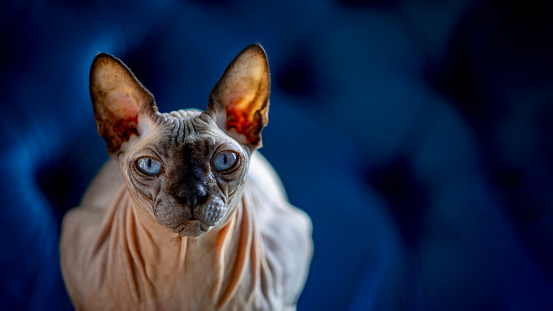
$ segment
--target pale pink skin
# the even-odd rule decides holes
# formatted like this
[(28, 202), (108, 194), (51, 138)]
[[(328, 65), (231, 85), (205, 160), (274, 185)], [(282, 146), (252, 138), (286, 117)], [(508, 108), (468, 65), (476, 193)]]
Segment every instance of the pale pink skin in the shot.
[[(63, 221), (60, 247), (62, 272), (71, 299), (77, 310), (293, 310), (307, 278), (313, 252), (311, 221), (305, 213), (290, 204), (277, 174), (266, 160), (255, 150), (261, 146), (261, 130), (267, 123), (269, 81), (266, 57), (260, 46), (249, 46), (235, 58), (212, 92), (207, 111), (183, 110), (166, 114), (158, 114), (153, 97), (121, 62), (110, 56), (100, 54), (92, 65), (91, 92), (99, 132), (107, 142), (109, 152), (113, 158), (102, 169), (85, 194), (80, 205), (68, 212)], [(192, 209), (189, 200), (179, 201), (175, 194), (184, 180), (199, 180), (208, 193)], [(231, 172), (221, 173), (213, 170), (210, 158), (222, 148), (236, 152), (239, 160)], [(152, 157), (163, 163), (163, 170), (156, 176), (145, 176), (136, 169), (136, 160), (144, 156)], [(237, 113), (248, 116), (241, 121), (243, 126), (232, 126), (230, 115)], [(186, 150), (195, 157), (193, 162), (182, 153)], [(199, 176), (191, 179), (188, 171)], [(229, 102), (233, 103), (229, 114)]]

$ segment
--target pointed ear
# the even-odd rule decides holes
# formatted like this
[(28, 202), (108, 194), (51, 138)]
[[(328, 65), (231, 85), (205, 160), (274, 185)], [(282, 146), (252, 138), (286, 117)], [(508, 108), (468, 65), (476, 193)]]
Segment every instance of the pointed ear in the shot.
[(243, 145), (249, 145), (252, 150), (262, 146), (261, 132), (268, 122), (268, 113), (270, 86), (270, 75), (267, 57), (263, 48), (258, 44), (252, 44), (241, 51), (231, 62), (211, 92), (207, 111), (223, 131)]
[[(153, 95), (142, 85), (126, 65), (118, 59), (108, 54), (100, 53), (94, 59), (91, 66), (89, 80), (89, 88), (99, 135), (103, 137), (107, 144), (108, 153), (113, 156), (119, 151), (123, 143), (129, 140), (133, 134), (140, 135), (143, 129), (139, 129), (139, 117), (142, 123), (153, 122), (157, 109)], [(140, 124), (142, 128), (146, 125)]]

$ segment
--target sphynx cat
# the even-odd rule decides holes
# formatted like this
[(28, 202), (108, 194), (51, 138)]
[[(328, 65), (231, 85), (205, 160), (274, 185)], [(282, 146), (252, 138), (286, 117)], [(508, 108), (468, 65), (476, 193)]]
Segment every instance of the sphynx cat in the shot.
[(90, 73), (90, 93), (99, 134), (105, 139), (111, 160), (103, 167), (85, 194), (80, 206), (69, 211), (63, 220), (60, 246), (62, 271), (68, 293), (77, 310), (294, 310), (308, 273), (313, 250), (310, 219), (305, 213), (290, 205), (280, 180), (270, 165), (256, 150), (262, 145), (261, 132), (268, 121), (270, 78), (267, 58), (262, 46), (255, 44), (247, 47), (235, 57), (211, 92), (206, 112), (187, 110), (159, 113), (153, 96), (121, 61), (111, 55), (100, 53), (93, 60)]

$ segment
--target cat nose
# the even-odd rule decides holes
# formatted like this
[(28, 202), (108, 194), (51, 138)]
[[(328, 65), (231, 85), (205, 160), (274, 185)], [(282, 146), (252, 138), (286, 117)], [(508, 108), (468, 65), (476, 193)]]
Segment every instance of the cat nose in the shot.
[(207, 200), (207, 192), (204, 186), (200, 185), (195, 186), (197, 187), (187, 189), (183, 189), (179, 195), (179, 196), (184, 202), (189, 204), (192, 209), (196, 206), (203, 203)]

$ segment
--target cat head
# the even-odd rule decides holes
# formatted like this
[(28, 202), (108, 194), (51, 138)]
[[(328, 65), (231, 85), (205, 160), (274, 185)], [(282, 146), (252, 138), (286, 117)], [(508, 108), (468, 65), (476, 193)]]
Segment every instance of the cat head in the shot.
[(262, 145), (261, 132), (268, 122), (270, 78), (267, 58), (262, 46), (255, 44), (247, 47), (234, 58), (212, 90), (206, 111), (190, 110), (181, 110), (168, 113), (159, 113), (153, 96), (137, 79), (125, 64), (109, 54), (100, 53), (94, 58), (90, 72), (90, 93), (99, 135), (105, 139), (109, 153), (118, 163), (134, 203), (144, 209), (161, 224), (182, 236), (199, 236), (224, 221), (232, 211), (240, 197), (247, 173), (251, 154)]

